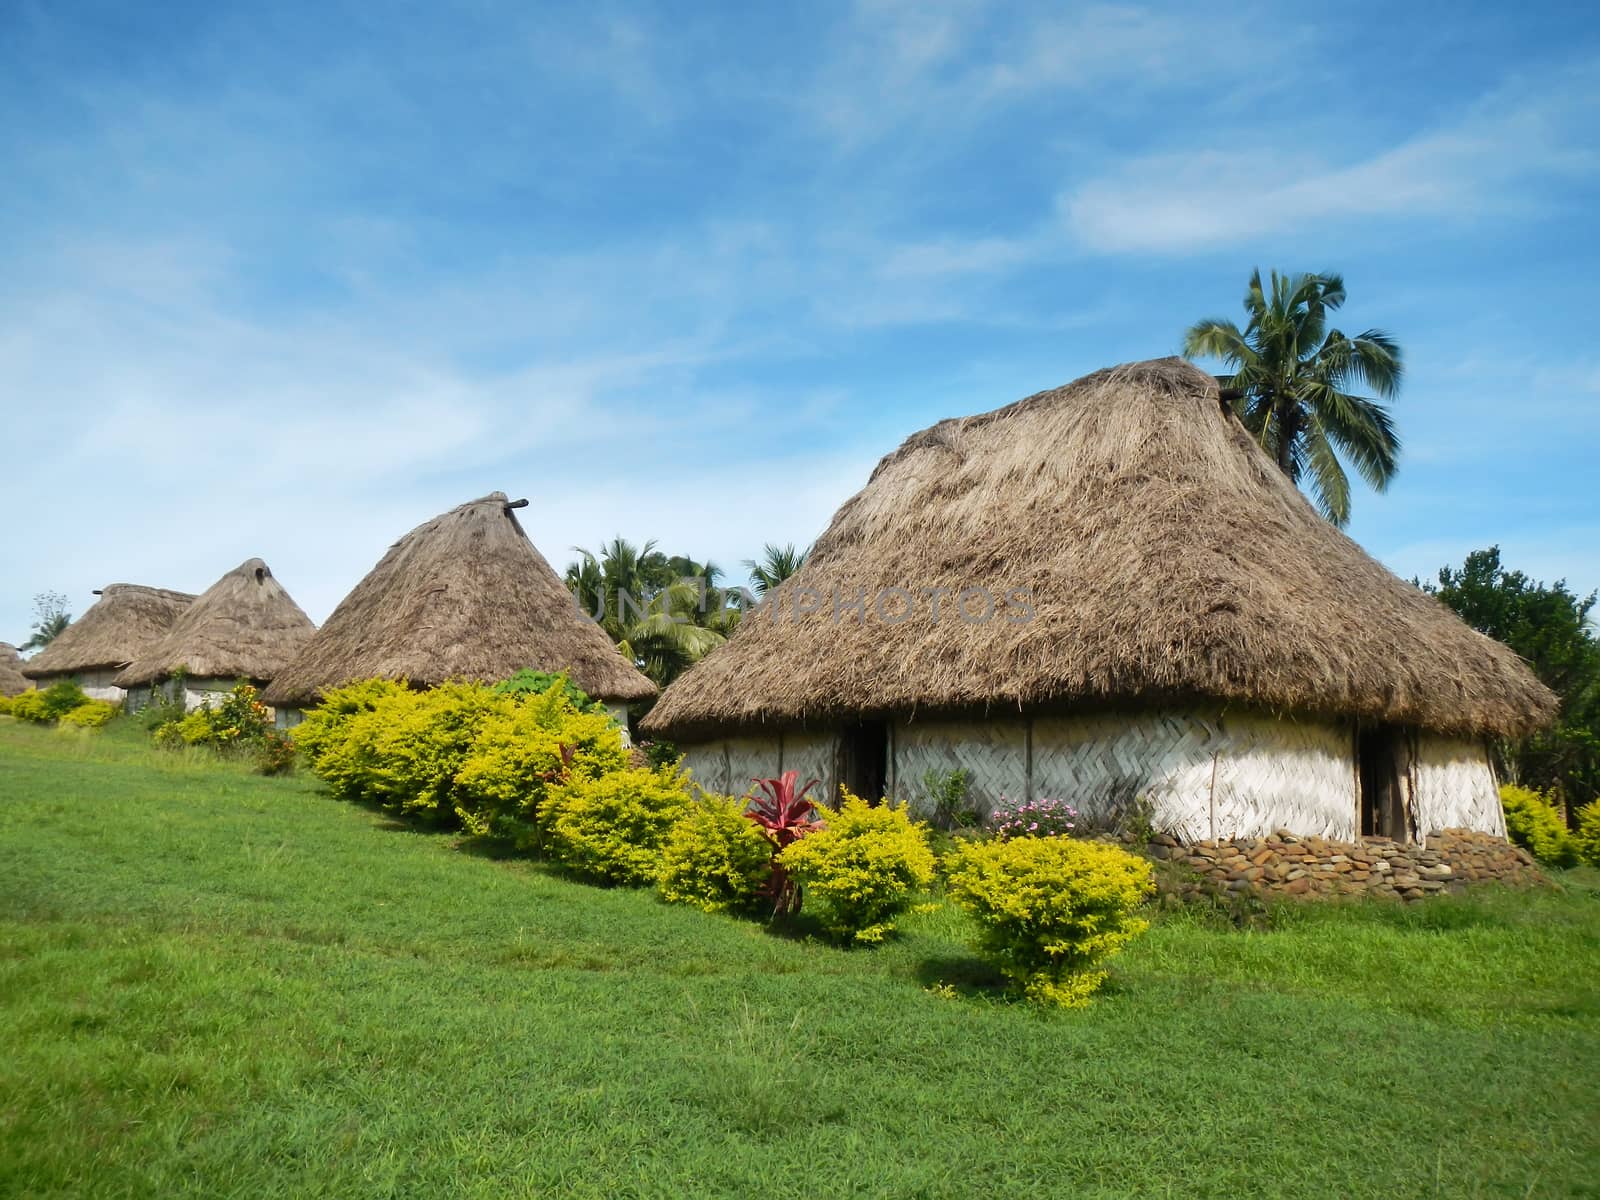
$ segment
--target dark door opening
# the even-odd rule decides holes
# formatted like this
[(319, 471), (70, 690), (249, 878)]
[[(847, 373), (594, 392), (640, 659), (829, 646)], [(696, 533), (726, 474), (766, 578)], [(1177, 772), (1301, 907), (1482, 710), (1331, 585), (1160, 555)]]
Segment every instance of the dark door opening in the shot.
[(1360, 798), (1361, 836), (1409, 841), (1406, 799), (1403, 780), (1409, 773), (1407, 741), (1403, 730), (1395, 726), (1383, 725), (1359, 730), (1357, 740)]
[[(842, 785), (855, 795), (876, 805), (886, 794), (888, 759), (888, 731), (886, 722), (866, 721), (845, 726), (841, 733), (839, 778)], [(837, 796), (832, 798), (833, 804), (838, 802)]]

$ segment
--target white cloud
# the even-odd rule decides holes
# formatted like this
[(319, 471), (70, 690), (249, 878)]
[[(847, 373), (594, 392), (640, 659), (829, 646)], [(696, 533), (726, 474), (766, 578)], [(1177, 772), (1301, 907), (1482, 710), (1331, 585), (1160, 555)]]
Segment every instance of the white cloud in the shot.
[(1527, 203), (1522, 184), (1554, 173), (1593, 172), (1600, 158), (1591, 148), (1590, 134), (1600, 113), (1600, 91), (1593, 84), (1600, 63), (1559, 74), (1534, 86), (1520, 83), (1491, 96), (1446, 128), (1420, 133), (1384, 151), (1340, 163), (1306, 152), (1275, 147), (1272, 126), (1236, 130), (1225, 148), (1154, 153), (1126, 161), (1111, 172), (1070, 189), (1060, 199), (1058, 209), (1079, 244), (1100, 252), (1181, 253), (1324, 225), (1330, 221), (1378, 217), (1472, 219)]

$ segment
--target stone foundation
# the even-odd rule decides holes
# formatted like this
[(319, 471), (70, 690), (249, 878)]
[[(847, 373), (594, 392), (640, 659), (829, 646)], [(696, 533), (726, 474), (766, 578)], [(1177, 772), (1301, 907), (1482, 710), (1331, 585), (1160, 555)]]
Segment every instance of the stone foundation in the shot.
[(1412, 900), (1461, 888), (1471, 882), (1495, 880), (1522, 887), (1546, 881), (1529, 852), (1493, 835), (1455, 828), (1428, 836), (1424, 844), (1402, 844), (1382, 838), (1346, 843), (1313, 836), (1301, 837), (1280, 828), (1270, 837), (1227, 840), (1204, 840), (1183, 844), (1168, 835), (1158, 835), (1148, 847), (1152, 856), (1189, 868), (1199, 878), (1179, 882), (1167, 889), (1182, 895), (1249, 892), (1264, 895), (1317, 897), (1347, 895), (1373, 895)]

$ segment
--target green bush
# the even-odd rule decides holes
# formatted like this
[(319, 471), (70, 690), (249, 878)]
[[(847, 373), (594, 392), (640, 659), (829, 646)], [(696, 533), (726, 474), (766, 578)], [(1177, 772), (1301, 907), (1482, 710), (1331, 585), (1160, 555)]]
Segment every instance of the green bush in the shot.
[(536, 839), (537, 816), (549, 786), (581, 779), (593, 779), (628, 766), (620, 731), (604, 709), (583, 708), (573, 702), (571, 689), (554, 687), (512, 694), (515, 702), (485, 718), (455, 778), (455, 810), (465, 828), (475, 834), (509, 838), (525, 849)]
[(1003, 841), (970, 842), (960, 846), (946, 862), (949, 896), (976, 919), (980, 928), (980, 946), (1023, 994), (1042, 1003), (1072, 1006), (1086, 1004), (1106, 975), (1098, 966), (1149, 926), (1136, 912), (1154, 887), (1151, 868), (1144, 860), (1112, 845), (1061, 838), (1020, 837)]
[(333, 794), (344, 800), (360, 796), (370, 758), (371, 738), (378, 726), (370, 721), (360, 730), (356, 729), (356, 719), (371, 714), (384, 702), (394, 697), (409, 695), (411, 690), (405, 682), (374, 678), (327, 690), (319, 704), (307, 711), (303, 720), (289, 732), (296, 751), (312, 771), (327, 782)]
[(1600, 868), (1600, 799), (1596, 799), (1577, 811), (1576, 830), (1573, 839), (1578, 857), (1585, 863)]
[(59, 726), (89, 729), (97, 729), (105, 725), (118, 712), (117, 705), (101, 700), (87, 700), (82, 704), (61, 715), (58, 722)]
[(258, 774), (269, 775), (287, 774), (293, 770), (296, 760), (296, 748), (292, 740), (286, 733), (273, 729), (268, 729), (255, 748), (255, 770)]
[(607, 710), (602, 702), (593, 699), (573, 684), (564, 673), (549, 673), (525, 667), (503, 681), (494, 685), (493, 689), (497, 694), (521, 697), (543, 694), (553, 689), (561, 692), (575, 710), (592, 713), (607, 714)]
[(660, 855), (658, 887), (664, 900), (687, 904), (711, 913), (751, 910), (756, 905), (772, 871), (772, 845), (760, 828), (745, 815), (745, 800), (702, 792), (669, 833)]
[(871, 806), (846, 791), (838, 811), (825, 814), (826, 827), (801, 837), (782, 851), (778, 863), (800, 887), (805, 901), (818, 905), (823, 927), (836, 936), (861, 943), (878, 943), (893, 931), (896, 919), (911, 908), (919, 891), (933, 882), (935, 862), (923, 825), (912, 821), (906, 804)]
[(674, 826), (690, 808), (686, 777), (670, 765), (655, 769), (632, 768), (589, 779), (577, 779), (548, 788), (539, 820), (545, 847), (550, 855), (573, 871), (603, 882), (634, 885), (653, 885), (660, 872), (660, 852)]
[(62, 680), (38, 693), (48, 720), (56, 720), (70, 712), (88, 703), (89, 699), (77, 682), (72, 680)]
[(1578, 848), (1553, 804), (1543, 795), (1533, 790), (1513, 785), (1505, 785), (1499, 790), (1505, 817), (1508, 837), (1517, 845), (1525, 848), (1540, 862), (1553, 867), (1571, 867), (1578, 863)]
[(12, 697), (5, 695), (0, 695), (0, 715), (9, 715), (11, 711), (13, 701)]
[(204, 745), (225, 754), (255, 754), (263, 741), (272, 731), (269, 710), (259, 702), (257, 688), (241, 680), (228, 692), (216, 699), (208, 695), (197, 708), (159, 726), (154, 733), (155, 744), (169, 748), (185, 745)]

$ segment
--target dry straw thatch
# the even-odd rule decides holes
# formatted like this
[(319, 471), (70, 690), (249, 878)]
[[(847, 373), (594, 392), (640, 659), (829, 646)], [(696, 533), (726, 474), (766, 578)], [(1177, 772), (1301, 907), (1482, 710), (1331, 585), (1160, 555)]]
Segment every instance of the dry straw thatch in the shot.
[(325, 689), (367, 677), (403, 678), (426, 687), (455, 678), (488, 681), (502, 679), (523, 668), (567, 672), (574, 683), (595, 698), (622, 702), (655, 695), (655, 686), (625, 659), (599, 626), (579, 612), (570, 593), (521, 528), (504, 493), (497, 492), (458, 507), (418, 527), (396, 543), (340, 605), (292, 663), (279, 674), (262, 698), (278, 706), (311, 704)]
[(0, 696), (14, 696), (28, 689), (30, 683), (22, 673), (23, 662), (16, 647), (9, 643), (0, 642)]
[(259, 558), (251, 558), (223, 576), (180, 615), (166, 635), (115, 677), (114, 686), (129, 688), (168, 678), (181, 668), (194, 678), (246, 679), (260, 683), (272, 679), (303, 647), (315, 632), (315, 626)]
[[(644, 724), (647, 731), (684, 738), (751, 728), (890, 714), (1060, 710), (1217, 700), (1266, 709), (1400, 722), (1461, 734), (1514, 734), (1549, 721), (1557, 701), (1509, 649), (1472, 630), (1436, 600), (1396, 577), (1320, 516), (1220, 402), (1216, 380), (1180, 359), (1113, 367), (982, 415), (938, 422), (882, 460), (864, 489), (844, 504), (802, 568), (735, 636), (669, 687)], [(848, 607), (835, 619), (832, 600), (890, 588), (951, 590), (938, 623), (926, 598), (906, 620), (898, 600), (858, 620)], [(983, 587), (1001, 603), (986, 624), (954, 619), (955, 592)], [(1033, 615), (1003, 601), (1011, 589), (1029, 589)], [(796, 599), (817, 603), (808, 588), (827, 598), (821, 611), (796, 618)]]
[(93, 670), (120, 669), (150, 650), (168, 632), (179, 615), (196, 599), (190, 594), (139, 585), (117, 583), (104, 588), (95, 604), (24, 665), (23, 673), (32, 680)]

